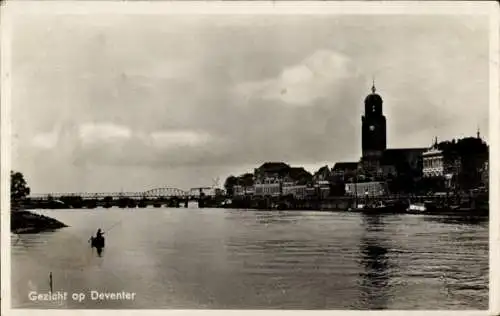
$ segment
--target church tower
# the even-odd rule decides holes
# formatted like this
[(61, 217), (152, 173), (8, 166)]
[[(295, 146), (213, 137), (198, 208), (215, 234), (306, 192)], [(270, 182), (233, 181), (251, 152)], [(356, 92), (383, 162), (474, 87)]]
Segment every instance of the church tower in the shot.
[(368, 95), (365, 99), (364, 115), (362, 117), (362, 159), (365, 163), (365, 166), (374, 168), (378, 165), (383, 154), (386, 149), (386, 119), (383, 113), (383, 100), (376, 92), (375, 84), (373, 82), (372, 93)]

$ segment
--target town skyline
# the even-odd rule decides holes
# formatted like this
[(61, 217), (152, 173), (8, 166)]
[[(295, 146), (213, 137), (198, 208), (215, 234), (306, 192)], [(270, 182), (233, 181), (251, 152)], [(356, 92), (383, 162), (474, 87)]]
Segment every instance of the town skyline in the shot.
[[(71, 17), (45, 15), (37, 19), (19, 19), (13, 29), (12, 96), (13, 169), (24, 173), (34, 192), (77, 192), (138, 191), (154, 187), (170, 186), (184, 188), (211, 185), (214, 178), (225, 179), (228, 175), (249, 172), (265, 161), (283, 161), (295, 166), (302, 166), (311, 173), (325, 165), (332, 167), (336, 162), (355, 161), (361, 156), (361, 118), (364, 98), (369, 94), (373, 78), (384, 103), (384, 112), (387, 118), (387, 147), (428, 147), (436, 136), (440, 140), (475, 136), (479, 126), (483, 140), (488, 141), (488, 22), (476, 17), (351, 16), (307, 17), (299, 16), (281, 17), (272, 20), (263, 16), (214, 18), (176, 17), (166, 21), (156, 17)], [(230, 47), (219, 45), (227, 42), (236, 43)]]

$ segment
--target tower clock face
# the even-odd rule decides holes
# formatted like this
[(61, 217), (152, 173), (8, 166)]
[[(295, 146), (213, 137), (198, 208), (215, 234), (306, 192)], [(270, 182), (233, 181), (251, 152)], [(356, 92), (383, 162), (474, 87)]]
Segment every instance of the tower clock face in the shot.
[(370, 125), (369, 128), (370, 131), (374, 131), (375, 129), (376, 128), (372, 125)]

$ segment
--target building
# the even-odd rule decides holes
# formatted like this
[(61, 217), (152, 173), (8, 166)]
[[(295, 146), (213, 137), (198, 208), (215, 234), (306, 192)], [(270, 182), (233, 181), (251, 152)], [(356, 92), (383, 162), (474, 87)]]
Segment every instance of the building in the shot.
[(302, 167), (292, 167), (282, 162), (267, 162), (254, 170), (254, 176), (255, 180), (254, 185), (254, 194), (261, 196), (270, 196), (293, 195), (297, 197), (303, 195), (305, 191), (306, 185), (312, 181), (312, 175)]
[(352, 178), (356, 176), (359, 165), (359, 163), (357, 162), (338, 162), (340, 163), (336, 163), (332, 169), (332, 175), (335, 181), (340, 181), (345, 182)]
[(276, 178), (267, 178), (260, 180), (256, 180), (256, 181), (254, 185), (254, 194), (258, 196), (280, 196), (282, 193), (282, 184), (280, 179)]
[(445, 184), (447, 189), (452, 190), (459, 188), (458, 187), (458, 179), (462, 169), (462, 166), (461, 159), (458, 157), (448, 162), (447, 162), (445, 158), (444, 163), (444, 170)]
[(310, 184), (313, 180), (313, 176), (307, 171), (302, 167), (291, 167), (288, 171), (283, 177), (284, 181), (287, 181), (292, 182), (296, 184), (303, 185)]
[(234, 186), (233, 187), (233, 196), (242, 196), (253, 195), (254, 193), (254, 186), (236, 185)]
[(319, 181), (314, 183), (313, 187), (315, 188), (316, 192), (316, 193), (319, 197), (324, 198), (328, 197), (331, 193), (331, 186), (329, 181), (323, 180), (324, 181)]
[(364, 105), (364, 115), (362, 115), (362, 158), (361, 160), (364, 172), (367, 174), (373, 174), (377, 173), (380, 167), (380, 162), (383, 154), (387, 147), (386, 134), (386, 118), (383, 114), (383, 101), (380, 95), (376, 93), (375, 85), (373, 84), (372, 89), (372, 93), (365, 98)]
[(432, 177), (441, 177), (445, 175), (445, 170), (444, 155), (442, 151), (437, 148), (437, 140), (436, 143), (428, 150), (422, 154), (423, 160), (423, 177), (429, 178)]
[[(488, 161), (485, 153), (476, 152), (477, 147), (472, 146), (471, 142), (476, 142), (476, 140), (470, 137), (459, 140), (457, 144), (455, 141), (444, 143), (443, 148), (447, 148), (447, 152), (438, 147), (437, 139), (432, 147), (423, 154), (423, 175), (425, 178), (440, 177), (444, 178), (447, 189), (453, 189), (466, 188), (486, 185), (488, 181)], [(461, 153), (454, 146), (462, 147)], [(478, 134), (478, 143), (483, 143)]]
[(330, 181), (332, 175), (330, 170), (328, 166), (326, 165), (317, 170), (313, 175), (313, 179), (312, 179), (314, 183), (317, 183), (321, 181)]
[(283, 179), (287, 174), (291, 167), (287, 164), (282, 162), (266, 162), (258, 168), (254, 169), (254, 194), (260, 196), (278, 196), (282, 194), (282, 183)]
[(298, 185), (292, 182), (288, 182), (283, 184), (283, 195), (286, 196), (290, 196), (290, 195), (297, 199), (302, 199), (306, 197), (307, 193), (307, 186), (305, 185)]
[(376, 93), (375, 85), (373, 85), (371, 94), (366, 97), (364, 103), (364, 114), (362, 117), (362, 156), (360, 161), (361, 169), (360, 173), (371, 179), (377, 180), (381, 180), (393, 177), (407, 177), (416, 178), (421, 177), (423, 166), (422, 154), (429, 148), (401, 148), (387, 149), (387, 137), (386, 118), (383, 113), (383, 100), (381, 96)]
[(345, 194), (350, 196), (365, 197), (374, 197), (386, 195), (388, 191), (386, 182), (361, 182), (359, 183), (345, 183)]
[(398, 148), (394, 149), (388, 149), (384, 151), (381, 161), (381, 167), (380, 172), (384, 177), (388, 177), (390, 173), (394, 176), (402, 176), (406, 175), (418, 178), (422, 176), (423, 164), (423, 153), (429, 149), (427, 148)]
[(482, 183), (484, 187), (489, 188), (489, 162), (487, 161), (485, 161), (481, 170), (481, 177)]
[(434, 145), (422, 154), (423, 160), (423, 177), (427, 178), (436, 177), (444, 177), (450, 181), (453, 177), (457, 177), (460, 172), (461, 166), (461, 161), (459, 157), (455, 157), (454, 159), (446, 159), (444, 152), (438, 148), (438, 143), (436, 138)]
[(209, 196), (213, 196), (212, 197), (216, 195), (216, 188), (205, 187), (203, 188), (191, 188), (189, 191), (189, 196), (200, 197), (200, 193), (204, 193), (202, 194), (207, 197)]
[(288, 164), (281, 162), (266, 162), (258, 168), (254, 169), (254, 180), (262, 180), (266, 178), (271, 178), (273, 179), (282, 178), (290, 172), (288, 171), (292, 168)]
[(243, 186), (241, 185), (234, 185), (232, 191), (233, 189), (233, 196), (244, 196), (245, 194), (245, 190)]

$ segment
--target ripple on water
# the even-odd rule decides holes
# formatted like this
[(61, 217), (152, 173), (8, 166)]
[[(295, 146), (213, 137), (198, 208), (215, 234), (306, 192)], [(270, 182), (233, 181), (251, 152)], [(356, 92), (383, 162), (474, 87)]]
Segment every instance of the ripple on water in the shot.
[[(139, 293), (136, 302), (93, 305), (92, 301), (85, 303), (84, 308), (114, 308), (147, 307), (151, 308), (316, 309), (486, 309), (488, 301), (488, 225), (455, 223), (421, 216), (365, 216), (358, 214), (315, 212), (255, 212), (235, 210), (147, 209), (131, 211), (111, 209), (91, 211), (48, 211), (44, 212), (72, 226), (50, 234), (23, 235), (12, 249), (12, 267), (13, 301), (17, 307), (32, 307), (25, 296), (29, 286), (47, 290), (47, 274), (53, 270), (56, 285), (69, 291), (85, 289), (127, 290)], [(110, 227), (119, 222), (108, 235), (107, 247), (101, 258), (89, 248), (87, 240), (97, 227)], [(68, 303), (68, 308), (82, 307)]]

